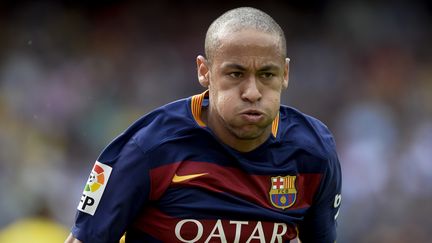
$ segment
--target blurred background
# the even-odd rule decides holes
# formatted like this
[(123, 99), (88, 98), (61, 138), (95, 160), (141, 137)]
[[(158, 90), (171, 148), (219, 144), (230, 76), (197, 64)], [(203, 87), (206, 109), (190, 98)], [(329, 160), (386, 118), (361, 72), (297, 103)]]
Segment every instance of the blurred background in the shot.
[(205, 33), (212, 20), (230, 8), (246, 5), (259, 8), (270, 14), (286, 31), (288, 55), (291, 59), (289, 88), (283, 95), (283, 103), (297, 108), (324, 121), (335, 135), (343, 173), (343, 196), (338, 230), (339, 242), (430, 242), (432, 234), (432, 3), (428, 1), (301, 1), (248, 1), (243, 4), (234, 4), (229, 1), (218, 1), (214, 5), (203, 1), (69, 1), (1, 1), (0, 6), (0, 242), (30, 242), (9, 239), (14, 232), (22, 235), (36, 218), (37, 232), (59, 232), (56, 242), (62, 241), (73, 223), (77, 204), (93, 163), (103, 148), (132, 122), (153, 109), (168, 102), (202, 92), (196, 78), (195, 57), (203, 52)]

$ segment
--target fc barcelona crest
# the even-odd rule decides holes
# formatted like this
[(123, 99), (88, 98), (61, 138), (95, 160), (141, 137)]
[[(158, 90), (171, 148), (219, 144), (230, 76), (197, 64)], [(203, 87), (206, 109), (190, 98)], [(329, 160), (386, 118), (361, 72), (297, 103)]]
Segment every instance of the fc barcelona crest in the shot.
[(285, 209), (290, 207), (296, 202), (297, 191), (295, 186), (296, 176), (279, 176), (275, 177), (271, 177), (271, 185), (269, 193), (271, 204), (277, 208)]

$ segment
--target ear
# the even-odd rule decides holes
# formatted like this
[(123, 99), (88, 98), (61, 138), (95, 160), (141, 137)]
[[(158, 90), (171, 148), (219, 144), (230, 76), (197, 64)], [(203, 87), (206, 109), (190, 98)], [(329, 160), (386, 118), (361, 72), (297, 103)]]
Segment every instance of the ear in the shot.
[(210, 70), (206, 58), (200, 55), (196, 57), (197, 69), (197, 73), (199, 82), (203, 87), (208, 88), (209, 84), (209, 72)]
[(283, 83), (283, 87), (285, 90), (288, 86), (289, 80), (289, 66), (290, 58), (286, 58), (285, 60), (284, 75)]

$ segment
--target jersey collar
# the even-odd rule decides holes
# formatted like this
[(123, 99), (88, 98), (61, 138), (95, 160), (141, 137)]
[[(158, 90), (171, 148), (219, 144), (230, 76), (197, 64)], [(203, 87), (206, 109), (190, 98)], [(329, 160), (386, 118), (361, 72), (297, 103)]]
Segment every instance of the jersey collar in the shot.
[[(208, 98), (208, 90), (207, 90), (203, 92), (203, 93), (195, 95), (191, 97), (191, 103), (190, 105), (193, 117), (196, 123), (201, 127), (206, 127), (206, 124), (202, 121), (201, 117), (203, 102), (205, 98)], [(276, 138), (278, 130), (279, 124), (280, 114), (279, 116), (279, 111), (272, 123), (272, 136)]]

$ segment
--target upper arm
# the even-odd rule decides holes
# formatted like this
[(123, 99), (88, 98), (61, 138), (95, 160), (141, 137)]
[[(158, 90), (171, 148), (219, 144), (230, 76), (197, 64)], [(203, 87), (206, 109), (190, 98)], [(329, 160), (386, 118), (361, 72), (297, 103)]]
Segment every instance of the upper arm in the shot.
[(315, 242), (334, 242), (336, 239), (336, 233), (337, 217), (339, 213), (339, 209), (341, 200), (341, 190), (342, 182), (340, 165), (335, 151), (326, 165), (321, 182), (320, 188), (315, 198), (312, 206), (308, 210), (303, 221), (299, 226), (299, 237), (302, 243)]
[(116, 147), (116, 143), (107, 147), (98, 160), (100, 161), (99, 168), (94, 167), (91, 178), (87, 181), (78, 209), (76, 220), (72, 230), (73, 237), (77, 238), (84, 242), (118, 242), (133, 219), (139, 212), (143, 204), (147, 201), (150, 188), (147, 158), (132, 138), (125, 143), (117, 143), (121, 145), (120, 149)]

